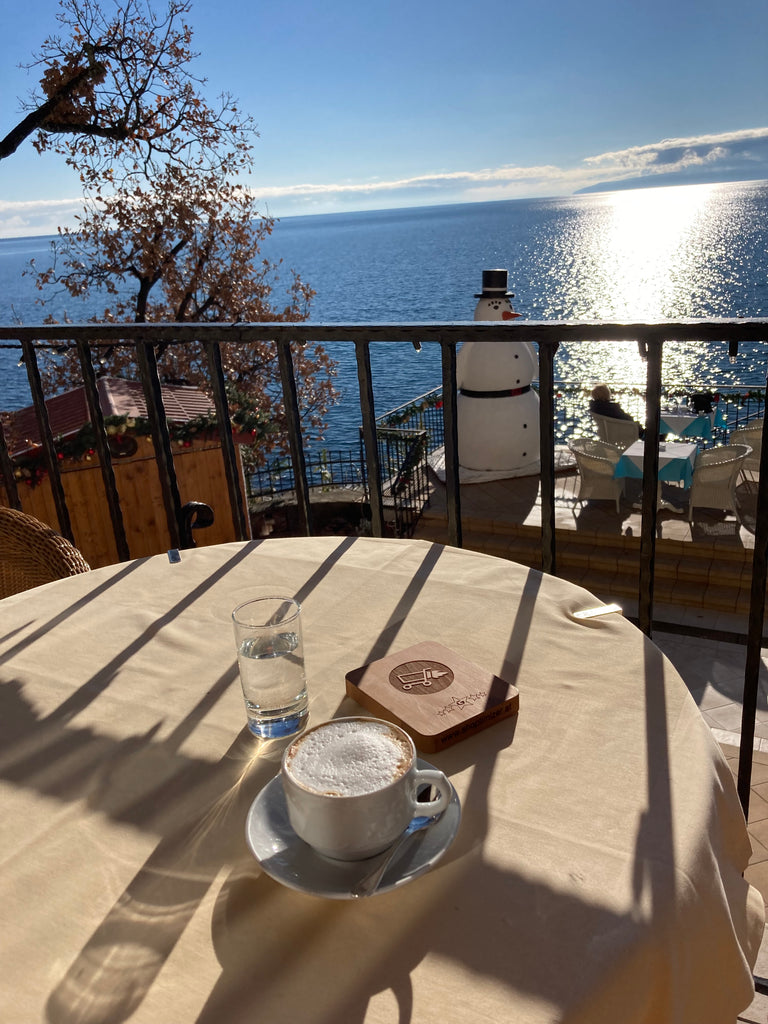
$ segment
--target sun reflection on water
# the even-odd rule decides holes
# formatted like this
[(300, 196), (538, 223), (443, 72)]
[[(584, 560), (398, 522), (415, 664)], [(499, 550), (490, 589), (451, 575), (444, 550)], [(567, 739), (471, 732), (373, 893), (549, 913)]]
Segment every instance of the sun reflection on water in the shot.
[(699, 240), (703, 230), (707, 234), (706, 215), (711, 195), (710, 188), (660, 188), (655, 195), (643, 190), (616, 193), (601, 198), (600, 215), (590, 227), (596, 237), (585, 240), (594, 256), (594, 275), (585, 280), (586, 300), (591, 308), (591, 315), (601, 320), (661, 320), (673, 316), (694, 316), (694, 293), (706, 289), (706, 278), (710, 272)]
[[(730, 200), (722, 185), (696, 185), (634, 190), (581, 197), (570, 218), (566, 203), (564, 229), (543, 242), (536, 259), (547, 265), (548, 294), (558, 298), (541, 311), (541, 319), (561, 318), (592, 321), (655, 322), (687, 318), (732, 317), (746, 314), (733, 306), (734, 295), (755, 283), (739, 281), (747, 264), (750, 228), (745, 204)], [(634, 343), (588, 345), (561, 346), (556, 365), (556, 376), (588, 384), (597, 380), (642, 387), (647, 369)], [(727, 346), (680, 343), (665, 346), (663, 375), (665, 388), (697, 388), (747, 379), (754, 369), (764, 381), (764, 368), (751, 366), (744, 352), (732, 374), (727, 371)]]

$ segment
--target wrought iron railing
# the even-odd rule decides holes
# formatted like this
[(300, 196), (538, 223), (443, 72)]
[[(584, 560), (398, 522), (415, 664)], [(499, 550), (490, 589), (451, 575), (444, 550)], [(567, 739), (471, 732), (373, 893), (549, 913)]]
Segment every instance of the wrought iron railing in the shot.
[[(427, 454), (428, 450), (428, 432), (424, 431), (377, 427), (377, 441), (386, 531), (397, 537), (412, 537), (417, 519), (429, 499)], [(361, 500), (366, 509), (370, 506), (369, 482), (367, 477), (364, 443), (361, 436), (361, 448), (359, 456), (350, 450), (340, 451), (322, 450), (318, 453), (305, 453), (307, 484), (311, 492), (324, 492), (348, 489), (362, 492)], [(249, 509), (262, 513), (269, 504), (292, 500), (298, 487), (291, 458), (278, 456), (265, 464), (246, 468), (246, 495)]]
[(415, 524), (428, 498), (429, 492), (427, 475), (428, 431), (378, 427), (376, 437), (382, 485), (382, 498), (384, 503), (385, 519), (390, 515), (395, 537), (412, 537)]
[[(458, 344), (468, 341), (509, 343), (509, 324), (472, 322), (456, 324), (324, 325), (308, 323), (238, 324), (41, 325), (32, 327), (0, 327), (0, 340), (19, 341), (26, 366), (61, 533), (72, 540), (72, 530), (35, 351), (40, 345), (77, 346), (119, 558), (130, 558), (103, 416), (98, 403), (92, 346), (107, 343), (135, 345), (138, 371), (143, 384), (171, 545), (180, 548), (188, 537), (188, 516), (180, 502), (168, 425), (164, 412), (156, 355), (156, 347), (201, 342), (207, 353), (211, 388), (219, 424), (230, 421), (219, 345), (270, 340), (277, 348), (302, 534), (313, 534), (309, 484), (291, 352), (292, 346), (313, 342), (345, 342), (355, 346), (357, 364), (365, 464), (370, 496), (371, 531), (375, 537), (385, 534), (384, 478), (375, 416), (370, 356), (371, 343), (404, 342), (441, 346), (442, 404), (449, 544), (462, 546), (462, 529), (458, 450), (456, 353)], [(514, 341), (538, 344), (539, 367), (541, 478), (541, 559), (544, 572), (557, 573), (555, 497), (556, 384), (553, 371), (555, 351), (560, 343), (637, 341), (647, 361), (644, 419), (648, 436), (658, 436), (661, 416), (663, 348), (666, 342), (728, 343), (732, 349), (740, 342), (764, 343), (768, 365), (768, 320), (679, 321), (668, 324), (515, 323)], [(768, 422), (764, 419), (749, 612), (738, 787), (743, 807), (748, 810), (768, 567)], [(657, 517), (658, 447), (645, 446), (638, 597), (638, 625), (650, 637), (653, 624), (654, 576)], [(228, 431), (221, 431), (221, 444), (235, 535), (245, 540), (248, 533), (233, 438)], [(9, 504), (20, 507), (12, 462), (0, 428), (0, 468)]]
[[(307, 481), (310, 490), (323, 491), (342, 488), (365, 488), (364, 468), (359, 455), (350, 450), (341, 451), (322, 449), (322, 451), (305, 454)], [(296, 491), (296, 480), (291, 459), (286, 456), (269, 459), (265, 464), (245, 465), (245, 473), (249, 508)]]

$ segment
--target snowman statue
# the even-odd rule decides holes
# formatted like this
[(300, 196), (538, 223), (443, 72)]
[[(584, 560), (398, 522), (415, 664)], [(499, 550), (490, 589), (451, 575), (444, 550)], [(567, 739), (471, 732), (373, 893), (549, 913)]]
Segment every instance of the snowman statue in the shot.
[[(459, 464), (461, 468), (499, 478), (534, 475), (540, 473), (539, 418), (539, 398), (531, 386), (538, 367), (535, 349), (531, 343), (510, 341), (510, 343), (464, 342), (457, 355), (457, 380), (459, 390), (457, 404)], [(482, 288), (474, 314), (474, 321), (513, 320), (521, 315), (513, 310), (510, 299), (514, 297), (507, 289), (507, 269), (494, 269), (482, 271)]]

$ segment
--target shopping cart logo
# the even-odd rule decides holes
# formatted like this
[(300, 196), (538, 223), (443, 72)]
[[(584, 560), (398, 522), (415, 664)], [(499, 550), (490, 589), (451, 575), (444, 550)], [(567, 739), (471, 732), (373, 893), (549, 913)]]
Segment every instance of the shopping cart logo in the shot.
[(435, 693), (445, 689), (454, 681), (454, 675), (451, 669), (444, 664), (432, 661), (411, 661), (399, 665), (392, 669), (389, 675), (389, 682), (398, 689), (406, 693), (417, 694)]

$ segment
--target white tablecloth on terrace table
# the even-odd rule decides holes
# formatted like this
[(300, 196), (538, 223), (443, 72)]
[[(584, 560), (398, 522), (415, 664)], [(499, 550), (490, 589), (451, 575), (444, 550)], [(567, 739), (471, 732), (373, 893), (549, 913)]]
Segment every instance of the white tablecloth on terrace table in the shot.
[[(698, 449), (695, 443), (673, 443), (667, 442), (659, 445), (659, 464), (658, 477), (659, 481), (680, 482), (685, 487), (690, 487), (692, 481), (693, 469)], [(617, 477), (643, 478), (643, 470), (645, 441), (639, 440), (628, 447), (623, 453), (618, 462), (614, 474)]]
[(686, 437), (695, 437), (707, 439), (711, 439), (714, 414), (697, 414), (669, 413), (661, 410), (660, 433), (664, 434), (671, 433), (677, 436)]
[[(752, 1001), (751, 970), (763, 930), (763, 900), (741, 877), (751, 851), (731, 773), (682, 680), (653, 643), (617, 614), (578, 622), (571, 614), (596, 600), (578, 587), (504, 560), (424, 542), (306, 537), (185, 550), (175, 566), (164, 555), (94, 571), (0, 601), (0, 647), (2, 840), (0, 1005), (8, 1022), (172, 1024), (396, 1024), (461, 1024), (487, 1022), (598, 1024), (725, 1024)], [(449, 775), (462, 801), (463, 817), (456, 840), (434, 870), (400, 889), (362, 901), (330, 901), (286, 889), (263, 873), (245, 845), (244, 822), (250, 802), (278, 770), (281, 744), (256, 742), (246, 730), (229, 613), (237, 603), (264, 589), (297, 595), (303, 606), (311, 722), (360, 711), (345, 695), (345, 671), (427, 638), (444, 643), (520, 687), (520, 714), (429, 758)]]

